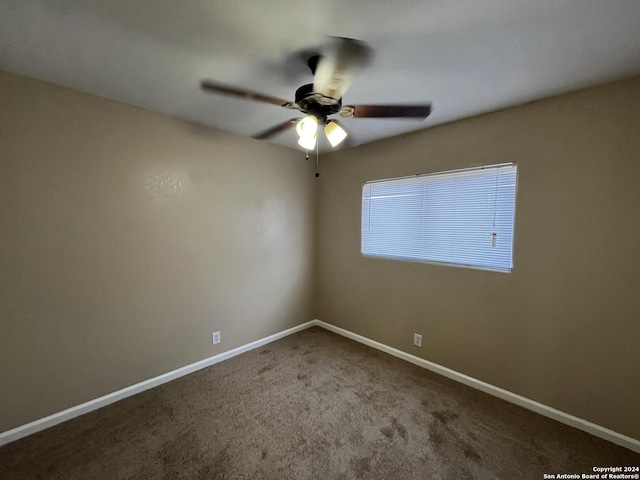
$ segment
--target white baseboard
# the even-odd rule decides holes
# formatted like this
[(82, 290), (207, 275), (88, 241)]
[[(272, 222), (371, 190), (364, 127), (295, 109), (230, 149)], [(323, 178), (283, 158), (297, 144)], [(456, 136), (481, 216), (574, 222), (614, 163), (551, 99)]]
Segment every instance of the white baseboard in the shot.
[(0, 433), (0, 446), (4, 445), (82, 415), (168, 382), (241, 354), (318, 324), (314, 320), (280, 332), (222, 353), (158, 376), (130, 386), (95, 399), (48, 416), (4, 432)]
[(313, 324), (353, 340), (389, 354), (436, 373), (524, 408), (613, 443), (622, 446), (640, 454), (640, 440), (635, 439), (548, 406), (474, 378), (437, 364), (362, 336), (319, 320), (314, 320)]
[(176, 379), (272, 342), (311, 327), (318, 326), (444, 376), (456, 381), (570, 426), (584, 431), (595, 436), (640, 453), (640, 441), (524, 397), (429, 361), (319, 320), (313, 320), (308, 322), (175, 370), (128, 387), (18, 427), (0, 434), (0, 446), (9, 443), (136, 394)]

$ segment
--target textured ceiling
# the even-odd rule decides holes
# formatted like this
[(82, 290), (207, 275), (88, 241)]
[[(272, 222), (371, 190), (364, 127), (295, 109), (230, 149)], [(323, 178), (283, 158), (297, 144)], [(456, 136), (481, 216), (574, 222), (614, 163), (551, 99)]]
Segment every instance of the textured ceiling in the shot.
[[(383, 1), (185, 0), (0, 0), (0, 68), (240, 134), (249, 136), (295, 116), (297, 112), (271, 105), (206, 94), (199, 89), (200, 79), (208, 78), (292, 100), (296, 88), (313, 80), (302, 58), (325, 42), (327, 36), (342, 36), (366, 41), (375, 51), (374, 60), (354, 80), (344, 99), (347, 104), (374, 103), (433, 102), (434, 111), (427, 121), (364, 119), (343, 120), (358, 144), (592, 85), (640, 74), (640, 0), (403, 0)], [(275, 143), (298, 149), (294, 130), (271, 139)], [(322, 150), (330, 148), (324, 140)]]

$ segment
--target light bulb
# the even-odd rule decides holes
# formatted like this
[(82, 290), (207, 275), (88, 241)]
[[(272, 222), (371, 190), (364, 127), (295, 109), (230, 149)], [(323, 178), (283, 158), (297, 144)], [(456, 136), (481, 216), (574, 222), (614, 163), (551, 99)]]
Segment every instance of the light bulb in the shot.
[(326, 136), (330, 143), (332, 147), (339, 145), (347, 136), (347, 132), (335, 121), (331, 120), (324, 126)]
[(306, 137), (313, 137), (317, 131), (318, 121), (315, 116), (309, 115), (299, 121), (296, 126), (296, 131), (301, 138)]

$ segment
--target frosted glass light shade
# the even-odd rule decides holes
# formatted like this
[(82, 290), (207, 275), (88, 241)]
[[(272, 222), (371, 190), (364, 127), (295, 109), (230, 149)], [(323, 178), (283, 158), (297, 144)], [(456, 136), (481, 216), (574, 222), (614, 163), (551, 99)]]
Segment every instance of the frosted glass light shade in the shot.
[(307, 150), (313, 150), (315, 147), (317, 139), (317, 134), (313, 134), (312, 136), (300, 136), (298, 143), (299, 145)]
[(339, 145), (347, 136), (347, 132), (337, 123), (332, 120), (328, 122), (325, 126), (325, 133), (332, 147)]

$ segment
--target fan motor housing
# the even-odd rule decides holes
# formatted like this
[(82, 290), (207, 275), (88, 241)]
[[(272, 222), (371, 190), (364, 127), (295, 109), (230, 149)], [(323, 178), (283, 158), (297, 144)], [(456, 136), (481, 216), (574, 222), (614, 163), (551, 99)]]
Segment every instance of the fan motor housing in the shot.
[(295, 95), (295, 102), (300, 108), (298, 109), (305, 113), (311, 114), (319, 118), (325, 118), (328, 116), (339, 112), (342, 106), (342, 99), (335, 100), (324, 96), (313, 91), (313, 84), (306, 84), (297, 89)]

